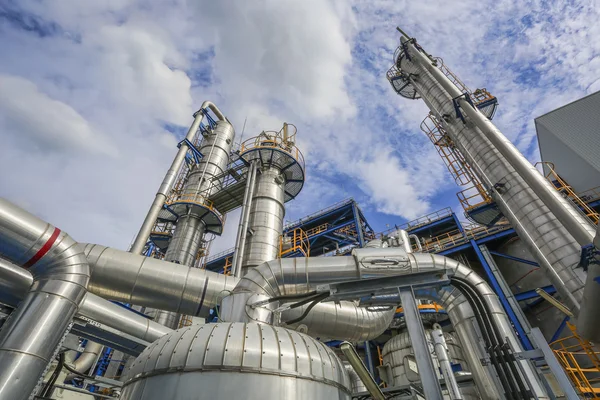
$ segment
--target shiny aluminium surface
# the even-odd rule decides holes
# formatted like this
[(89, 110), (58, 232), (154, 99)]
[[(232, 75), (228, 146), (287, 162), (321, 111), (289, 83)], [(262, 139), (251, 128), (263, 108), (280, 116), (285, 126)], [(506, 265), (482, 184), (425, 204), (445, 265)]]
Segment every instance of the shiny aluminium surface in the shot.
[(234, 250), (234, 254), (231, 269), (233, 276), (240, 278), (242, 271), (242, 262), (248, 230), (248, 226), (250, 215), (250, 211), (255, 188), (258, 164), (256, 161), (252, 161), (247, 173), (245, 191), (239, 221)]
[(165, 254), (165, 260), (188, 266), (194, 266), (196, 261), (198, 252), (201, 247), (205, 232), (205, 224), (198, 216), (192, 215), (183, 215), (177, 221), (177, 225), (174, 231)]
[[(133, 243), (130, 251), (135, 254), (140, 254), (143, 250), (153, 227), (170, 191), (175, 183), (178, 173), (184, 161), (189, 146), (183, 141), (159, 188), (151, 206)], [(222, 113), (215, 104), (209, 101), (205, 101), (194, 115), (194, 120), (186, 135), (186, 139), (191, 141), (194, 137), (204, 117), (204, 109), (209, 108), (213, 111), (220, 121), (225, 121), (226, 117)]]
[[(446, 80), (424, 55), (409, 44), (409, 51), (413, 61), (403, 58), (399, 63), (400, 67), (408, 73), (419, 75), (411, 79), (427, 105), (443, 124), (448, 134), (464, 156), (476, 174), (487, 187), (498, 206), (511, 223), (532, 254), (544, 269), (566, 304), (576, 313), (580, 307), (584, 277), (582, 272), (573, 269), (579, 262), (581, 246), (557, 218), (523, 177), (521, 169), (517, 170), (514, 166), (491, 140), (468, 117), (464, 122), (456, 117), (452, 96), (438, 80)], [(577, 212), (563, 199), (561, 204), (574, 212), (573, 218), (578, 219)], [(538, 173), (540, 179), (544, 178)]]
[(90, 275), (90, 269), (81, 248), (69, 235), (4, 199), (0, 199), (0, 254), (16, 264), (28, 266), (33, 278), (33, 283), (23, 300), (12, 313), (0, 332), (0, 399), (27, 400), (38, 384), (42, 375), (52, 359), (86, 293)]
[(387, 398), (383, 393), (371, 374), (365, 366), (361, 358), (352, 344), (348, 342), (342, 342), (340, 345), (340, 349), (355, 372), (371, 396), (375, 400), (384, 400)]
[(268, 261), (273, 260), (279, 257), (279, 241), (282, 233), (285, 213), (284, 201), (285, 177), (276, 166), (261, 169), (257, 176), (249, 216), (248, 228), (251, 232), (246, 238), (242, 260), (242, 275), (246, 273), (248, 268), (254, 267)]
[(362, 381), (352, 366), (347, 360), (343, 360), (342, 362), (348, 373), (351, 383), (352, 393), (354, 394), (364, 392), (368, 391), (367, 390)]
[(328, 399), (349, 400), (351, 383), (341, 360), (324, 344), (298, 332), (262, 324), (250, 323), (217, 323), (182, 328), (160, 339), (147, 348), (135, 361), (128, 371), (120, 400), (208, 399), (213, 400), (243, 398), (251, 400), (278, 400), (282, 399), (299, 400)]
[(86, 244), (85, 250), (92, 272), (89, 288), (91, 292), (104, 298), (178, 313), (193, 316), (208, 316), (210, 309), (215, 307), (226, 294), (233, 290), (239, 280), (234, 277), (142, 256), (98, 245)]
[[(79, 307), (77, 315), (88, 318), (110, 327), (151, 343), (172, 330), (98, 296), (88, 292)], [(33, 277), (28, 271), (15, 265), (5, 259), (0, 259), (0, 302), (15, 308), (24, 298), (33, 282)]]
[(100, 344), (92, 341), (88, 341), (84, 349), (83, 353), (73, 362), (73, 366), (75, 370), (81, 373), (87, 372), (98, 357), (99, 354), (104, 347)]
[[(469, 268), (458, 262), (440, 255), (417, 253), (407, 254), (400, 248), (365, 248), (355, 250), (353, 256), (281, 259), (265, 263), (251, 270), (240, 280), (230, 297), (245, 296), (250, 293), (260, 293), (270, 297), (306, 293), (315, 289), (320, 284), (358, 279), (364, 277), (399, 275), (435, 269), (449, 269), (454, 271), (454, 276), (467, 280), (472, 286), (477, 288), (479, 295), (491, 311), (491, 317), (501, 333), (517, 351), (523, 349), (495, 293), (483, 279)], [(466, 299), (457, 289), (451, 287), (440, 290), (420, 290), (415, 293), (417, 297), (436, 301), (446, 310), (461, 342), (472, 349), (465, 355), (482, 398), (487, 399), (497, 399), (498, 393), (502, 388), (491, 366), (482, 365), (481, 360), (486, 358), (486, 351), (480, 344), (480, 335), (474, 313)], [(521, 365), (539, 398), (547, 398), (531, 365), (522, 360)], [(251, 302), (244, 304), (248, 313), (252, 310)], [(389, 260), (382, 265), (382, 259)], [(226, 313), (224, 306), (222, 312)]]

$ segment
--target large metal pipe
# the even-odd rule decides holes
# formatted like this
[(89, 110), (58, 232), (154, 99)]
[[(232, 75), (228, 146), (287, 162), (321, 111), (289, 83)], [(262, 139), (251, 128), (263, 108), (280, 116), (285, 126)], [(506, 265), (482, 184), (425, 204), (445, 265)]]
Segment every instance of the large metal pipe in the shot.
[(83, 352), (73, 363), (74, 369), (79, 372), (84, 373), (88, 371), (94, 362), (97, 358), (103, 348), (104, 347), (100, 344), (92, 341), (88, 341), (85, 347)]
[(178, 313), (186, 315), (206, 317), (219, 301), (223, 297), (236, 286), (238, 280), (234, 277), (142, 256), (98, 245), (87, 244), (84, 251), (88, 259), (92, 273), (89, 288), (91, 292), (104, 298)]
[[(225, 320), (248, 319), (265, 323), (272, 323), (274, 310), (279, 302), (273, 302), (268, 305), (256, 307), (254, 303), (275, 297), (305, 294), (314, 290), (321, 284), (371, 277), (408, 274), (419, 271), (449, 269), (454, 272), (454, 276), (466, 280), (477, 289), (479, 295), (491, 312), (491, 319), (498, 328), (502, 338), (507, 338), (512, 348), (521, 351), (522, 347), (495, 293), (483, 279), (466, 266), (454, 260), (438, 255), (414, 253), (409, 255), (399, 248), (366, 248), (353, 250), (351, 257), (296, 258), (275, 260), (261, 265), (251, 270), (240, 281), (230, 296), (225, 298), (222, 303), (222, 315)], [(479, 346), (480, 333), (476, 327), (476, 320), (473, 310), (461, 292), (456, 289), (446, 289), (415, 292), (418, 297), (437, 301), (446, 310), (463, 346), (473, 349), (465, 354), (472, 371), (474, 379), (483, 399), (498, 399), (498, 390), (503, 390), (496, 379), (492, 366), (483, 366), (481, 360), (487, 357), (485, 350)], [(521, 366), (532, 386), (531, 390), (541, 398), (547, 398), (535, 372), (528, 362), (520, 361)], [(383, 266), (375, 263), (382, 258), (398, 263), (391, 269), (387, 263)]]
[(374, 400), (383, 400), (387, 399), (365, 366), (353, 345), (347, 341), (340, 344), (340, 349), (346, 357), (348, 361), (365, 386), (368, 391)]
[(0, 332), (0, 399), (24, 400), (29, 398), (56, 352), (86, 293), (90, 275), (88, 264), (82, 249), (68, 234), (25, 211), (4, 199), (0, 199), (0, 254), (13, 262), (30, 270), (33, 276), (33, 284), (24, 299), (14, 311)]
[[(88, 292), (80, 305), (77, 315), (85, 317), (135, 337), (149, 342), (153, 342), (167, 333), (171, 332), (171, 329), (157, 323), (98, 296)], [(0, 302), (14, 308), (22, 301), (33, 283), (33, 278), (30, 273), (6, 260), (0, 258)]]
[[(464, 122), (456, 116), (453, 98), (458, 90), (453, 84), (449, 85), (446, 77), (429, 59), (404, 39), (408, 49), (410, 60), (405, 55), (399, 58), (397, 65), (408, 77), (408, 82), (414, 87), (437, 118), (441, 121), (453, 142), (464, 156), (482, 182), (486, 185), (501, 211), (509, 220), (532, 254), (545, 270), (564, 301), (576, 315), (579, 309), (583, 288), (584, 274), (573, 269), (579, 262), (581, 246), (545, 204), (531, 186), (488, 137), (467, 117)], [(564, 198), (561, 205), (573, 211), (573, 218), (579, 220), (582, 226), (589, 225)], [(449, 93), (450, 86), (455, 88)]]
[(434, 350), (441, 370), (450, 399), (451, 400), (462, 400), (462, 396), (452, 368), (449, 353), (444, 335), (440, 327), (438, 326), (430, 332), (431, 338), (434, 346)]
[(256, 181), (257, 169), (258, 167), (257, 162), (253, 161), (248, 169), (247, 178), (241, 213), (239, 223), (235, 246), (234, 255), (231, 268), (231, 274), (238, 278), (241, 276), (242, 268), (241, 268), (247, 235), (250, 212)]
[[(130, 251), (135, 254), (139, 254), (142, 252), (154, 225), (170, 191), (174, 184), (185, 157), (188, 150), (188, 146), (185, 142), (181, 142), (179, 149), (161, 184), (153, 202), (135, 239), (131, 247)], [(186, 139), (190, 141), (193, 139), (204, 117), (204, 109), (209, 108), (213, 111), (220, 121), (226, 121), (227, 119), (214, 103), (209, 101), (205, 101), (194, 115), (194, 120), (186, 135)]]

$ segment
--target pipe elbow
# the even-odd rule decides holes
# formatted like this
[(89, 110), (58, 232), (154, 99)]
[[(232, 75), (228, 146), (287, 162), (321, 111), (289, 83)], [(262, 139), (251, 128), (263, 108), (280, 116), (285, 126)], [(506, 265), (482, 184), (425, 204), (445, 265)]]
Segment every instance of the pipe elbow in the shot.
[(202, 110), (206, 108), (210, 108), (221, 121), (227, 121), (227, 119), (221, 111), (213, 102), (209, 101), (204, 101), (201, 106), (198, 112), (203, 112)]

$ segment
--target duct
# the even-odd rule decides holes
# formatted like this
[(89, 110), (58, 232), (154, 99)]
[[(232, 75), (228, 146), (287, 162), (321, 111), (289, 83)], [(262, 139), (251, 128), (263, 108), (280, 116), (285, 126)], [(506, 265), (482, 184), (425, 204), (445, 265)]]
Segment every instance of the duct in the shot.
[(566, 304), (577, 314), (581, 302), (584, 274), (573, 269), (579, 263), (581, 247), (540, 198), (484, 133), (468, 119), (464, 122), (454, 117), (456, 113), (452, 98), (437, 80), (438, 70), (419, 52), (409, 45), (410, 53), (417, 62), (401, 58), (398, 62), (402, 70), (411, 75), (410, 80), (428, 106), (443, 124), (453, 142), (464, 156), (477, 175), (490, 191), (499, 208), (509, 220), (538, 262), (544, 269)]
[[(189, 146), (182, 140), (178, 151), (160, 186), (153, 202), (133, 243), (130, 251), (135, 254), (139, 254), (142, 252), (154, 225), (169, 193), (173, 186), (183, 163)], [(204, 109), (209, 108), (213, 111), (220, 121), (228, 121), (216, 105), (209, 101), (205, 101), (194, 115), (194, 120), (186, 135), (186, 140), (191, 141), (194, 137), (205, 115)]]
[(234, 256), (231, 268), (232, 270), (232, 275), (239, 278), (241, 274), (242, 268), (241, 268), (248, 228), (248, 224), (250, 216), (250, 211), (255, 185), (258, 165), (257, 162), (251, 162), (250, 168), (248, 168), (246, 185), (240, 217), (234, 252)]
[(422, 252), (423, 250), (423, 248), (420, 240), (418, 236), (414, 234), (410, 234), (409, 237), (409, 238), (414, 239), (416, 246), (417, 244), (418, 252)]
[[(322, 339), (328, 338), (347, 341), (355, 343), (372, 340), (381, 335), (390, 325), (395, 313), (395, 307), (362, 307), (351, 301), (343, 301), (339, 302), (325, 302), (317, 304), (301, 321), (293, 324), (286, 324), (286, 328), (291, 328), (314, 337)], [(308, 305), (286, 310), (281, 313), (281, 321), (291, 321), (299, 318), (305, 312)]]
[[(496, 295), (484, 280), (463, 264), (439, 255), (415, 253), (407, 254), (399, 248), (366, 248), (353, 250), (352, 257), (309, 258), (280, 259), (265, 263), (251, 270), (241, 279), (231, 295), (222, 300), (222, 319), (227, 320), (245, 319), (266, 323), (273, 323), (273, 311), (276, 307), (277, 301), (255, 308), (252, 303), (276, 297), (294, 296), (299, 297), (312, 291), (319, 285), (323, 284), (364, 278), (406, 274), (433, 269), (450, 269), (454, 271), (454, 276), (466, 280), (477, 289), (482, 299), (492, 311), (491, 316), (493, 323), (499, 328), (502, 338), (506, 338), (513, 349), (522, 350), (520, 343)], [(437, 290), (416, 291), (418, 297), (438, 302), (446, 310), (463, 346), (471, 348), (465, 355), (483, 399), (496, 399), (499, 386), (492, 367), (482, 365), (481, 360), (487, 357), (485, 350), (480, 344), (480, 335), (473, 310), (462, 294), (456, 289)], [(532, 386), (532, 391), (542, 398), (547, 398), (531, 365), (525, 361), (520, 361), (521, 366)], [(383, 259), (387, 259), (391, 262), (384, 265), (379, 263)], [(396, 265), (390, 269), (390, 263)]]
[[(149, 342), (153, 342), (172, 330), (107, 300), (88, 292), (80, 306), (77, 315), (85, 317), (135, 337)], [(14, 307), (24, 298), (33, 282), (33, 277), (29, 272), (5, 260), (0, 258), (0, 302)]]
[(430, 332), (431, 338), (434, 346), (434, 350), (449, 394), (450, 400), (460, 400), (463, 398), (454, 375), (449, 357), (449, 350), (443, 333), (439, 325), (435, 329)]
[(92, 272), (89, 288), (91, 292), (104, 298), (178, 313), (186, 315), (205, 317), (209, 315), (209, 310), (217, 305), (220, 299), (235, 287), (238, 280), (233, 277), (169, 262), (130, 253), (98, 245), (87, 244), (84, 251), (88, 259)]
[(591, 261), (588, 267), (588, 273), (585, 285), (581, 310), (577, 322), (577, 331), (583, 336), (596, 343), (600, 343), (600, 320), (598, 317), (598, 304), (600, 304), (600, 225), (598, 225), (596, 235), (594, 241), (594, 245), (596, 249), (595, 260)]
[(83, 373), (87, 372), (98, 357), (103, 348), (104, 347), (100, 344), (92, 341), (88, 341), (86, 345), (82, 354), (73, 362), (74, 368), (77, 372)]
[(33, 284), (24, 299), (14, 311), (0, 332), (0, 399), (24, 400), (29, 398), (52, 360), (69, 327), (85, 295), (90, 275), (89, 266), (80, 246), (67, 234), (7, 201), (0, 198), (0, 254), (13, 262), (30, 270), (33, 276)]
[(249, 217), (249, 227), (252, 232), (246, 239), (243, 257), (242, 267), (244, 271), (242, 275), (250, 268), (279, 257), (279, 241), (282, 233), (285, 213), (284, 200), (285, 177), (277, 167), (267, 167), (262, 169), (260, 174), (256, 179), (256, 184)]

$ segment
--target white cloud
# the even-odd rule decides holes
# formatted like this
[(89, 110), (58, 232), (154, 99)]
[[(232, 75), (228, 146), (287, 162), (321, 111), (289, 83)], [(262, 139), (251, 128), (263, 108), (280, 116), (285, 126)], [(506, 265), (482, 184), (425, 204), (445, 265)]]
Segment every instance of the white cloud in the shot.
[[(298, 143), (307, 160), (307, 185), (297, 200), (289, 205), (287, 218), (294, 219), (352, 194), (376, 211), (411, 218), (430, 211), (436, 195), (453, 185), (434, 149), (418, 128), (427, 111), (423, 103), (395, 96), (384, 76), (398, 42), (396, 23), (416, 37), (431, 54), (438, 55), (472, 88), (485, 86), (500, 98), (501, 109), (495, 122), (523, 150), (529, 150), (535, 137), (532, 118), (598, 87), (597, 11), (586, 3), (544, 9), (548, 3), (507, 1), (487, 2), (469, 0), (442, 7), (438, 3), (388, 0), (382, 1), (202, 1), (140, 2), (133, 0), (94, 2), (24, 0), (17, 5), (43, 26), (54, 24), (47, 34), (21, 29), (15, 21), (0, 20), (0, 41), (4, 49), (0, 72), (10, 84), (0, 88), (12, 94), (1, 98), (0, 121), (9, 138), (0, 149), (0, 169), (2, 194), (41, 214), (79, 238), (125, 248), (134, 235), (173, 156), (177, 139), (164, 125), (186, 127), (196, 106), (206, 99), (214, 100), (233, 122), (239, 138), (246, 117), (245, 139), (263, 130), (279, 129), (284, 120), (298, 126)], [(541, 79), (538, 85), (517, 80), (519, 68), (534, 66)], [(228, 220), (227, 238), (219, 248), (229, 247), (236, 232), (233, 214)]]

